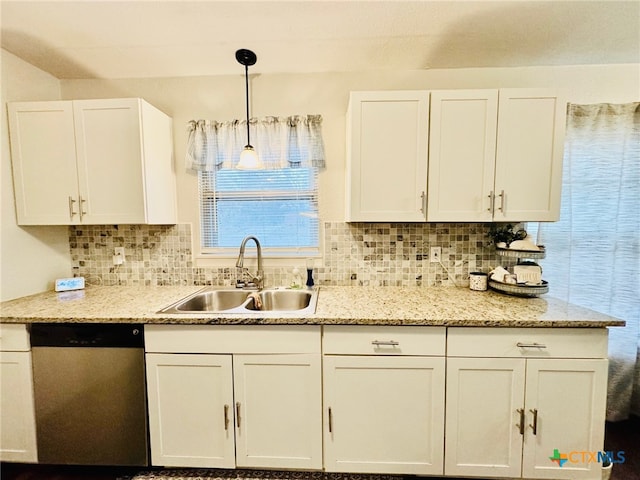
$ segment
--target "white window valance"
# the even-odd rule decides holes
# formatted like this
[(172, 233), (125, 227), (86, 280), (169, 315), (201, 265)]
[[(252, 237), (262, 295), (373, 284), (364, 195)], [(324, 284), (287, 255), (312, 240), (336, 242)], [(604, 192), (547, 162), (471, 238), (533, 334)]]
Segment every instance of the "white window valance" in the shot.
[[(314, 167), (323, 168), (325, 164), (324, 147), (321, 130), (322, 117), (318, 115), (301, 116), (253, 118), (249, 120), (251, 144), (267, 169), (278, 169), (294, 167)], [(234, 168), (239, 160), (240, 154), (247, 142), (246, 120), (237, 120), (225, 122), (202, 120), (190, 120), (188, 124), (188, 137), (186, 155), (186, 166), (190, 169), (200, 171), (211, 171)]]

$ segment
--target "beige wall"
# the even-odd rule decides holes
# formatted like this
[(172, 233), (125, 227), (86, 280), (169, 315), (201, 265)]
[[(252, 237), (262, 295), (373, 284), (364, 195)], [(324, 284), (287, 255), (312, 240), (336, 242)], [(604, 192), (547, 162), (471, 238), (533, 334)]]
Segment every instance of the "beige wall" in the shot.
[[(626, 65), (437, 70), (415, 71), (381, 71), (342, 73), (256, 75), (251, 79), (252, 116), (318, 113), (323, 116), (323, 128), (327, 157), (327, 169), (320, 176), (320, 212), (322, 221), (341, 221), (344, 217), (345, 122), (349, 90), (401, 89), (441, 89), (513, 87), (556, 87), (566, 89), (571, 102), (582, 103), (636, 101), (640, 99), (640, 64)], [(178, 165), (179, 218), (181, 222), (197, 222), (196, 177), (183, 168), (186, 139), (186, 122), (191, 119), (208, 119), (225, 120), (244, 117), (244, 85), (242, 71), (236, 76), (118, 80), (91, 80), (61, 81), (63, 98), (100, 98), (117, 96), (141, 96), (173, 117), (176, 160)]]
[(60, 99), (60, 84), (59, 80), (27, 63), (4, 50), (1, 50), (1, 65), (2, 75), (1, 104), (3, 109), (1, 125), (2, 139), (2, 151), (0, 176), (2, 201), (1, 207), (0, 254), (1, 275), (0, 286), (0, 300), (6, 300), (51, 289), (55, 278), (70, 276), (71, 268), (67, 227), (20, 227), (16, 225), (6, 108), (7, 101), (55, 100)]
[[(640, 97), (640, 64), (626, 65), (434, 70), (418, 71), (384, 71), (306, 74), (254, 75), (251, 80), (252, 98), (252, 116), (318, 113), (323, 116), (323, 128), (327, 158), (327, 168), (320, 176), (320, 212), (322, 221), (342, 221), (344, 217), (345, 117), (349, 92), (355, 90), (398, 89), (436, 89), (522, 87), (554, 87), (566, 89), (570, 101), (575, 103), (618, 102), (638, 101)], [(242, 72), (235, 76), (107, 80), (57, 80), (3, 50), (3, 100), (34, 100), (58, 98), (58, 84), (62, 99), (133, 97), (143, 97), (173, 117), (175, 150), (178, 175), (179, 222), (198, 224), (197, 185), (196, 176), (183, 168), (186, 139), (186, 122), (191, 119), (211, 119), (224, 120), (244, 117), (244, 85)], [(46, 289), (46, 281), (70, 272), (66, 228), (17, 228), (15, 224), (10, 185), (6, 123), (3, 116), (3, 157), (2, 280), (7, 285), (2, 291), (2, 299)]]

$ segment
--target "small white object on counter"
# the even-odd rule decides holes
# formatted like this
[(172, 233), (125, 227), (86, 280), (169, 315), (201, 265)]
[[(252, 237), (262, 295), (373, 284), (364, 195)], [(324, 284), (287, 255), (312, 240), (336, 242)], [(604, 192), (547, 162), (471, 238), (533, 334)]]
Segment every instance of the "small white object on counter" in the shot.
[(523, 240), (516, 240), (510, 243), (508, 248), (513, 250), (528, 251), (540, 251), (540, 248), (528, 239)]
[(481, 272), (469, 272), (469, 286), (471, 290), (478, 291), (486, 291), (488, 283), (488, 274)]
[(299, 268), (295, 267), (292, 270), (292, 281), (290, 285), (290, 288), (296, 289), (298, 288), (302, 288), (302, 276), (300, 271)]
[(528, 285), (540, 285), (542, 282), (541, 273), (542, 275), (542, 270), (540, 266), (536, 265), (516, 265), (513, 267), (513, 271), (516, 276), (518, 283), (525, 283)]
[(85, 277), (73, 277), (71, 278), (61, 278), (55, 280), (55, 291), (60, 292), (76, 290), (85, 289)]
[(506, 283), (505, 279), (512, 274), (500, 265), (493, 270), (489, 273), (491, 279), (495, 281)]

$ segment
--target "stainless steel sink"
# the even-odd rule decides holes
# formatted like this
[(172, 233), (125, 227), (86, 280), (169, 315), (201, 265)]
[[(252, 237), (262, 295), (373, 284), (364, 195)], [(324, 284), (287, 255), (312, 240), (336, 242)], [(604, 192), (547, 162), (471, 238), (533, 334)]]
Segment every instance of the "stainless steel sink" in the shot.
[(252, 295), (251, 301), (247, 303), (246, 308), (255, 311), (299, 311), (308, 308), (313, 297), (312, 291), (300, 290), (283, 290), (265, 290), (261, 291), (256, 294), (260, 301), (256, 302)]
[(282, 288), (272, 288), (255, 291), (217, 287), (207, 287), (164, 308), (156, 313), (185, 314), (201, 313), (214, 314), (239, 314), (253, 316), (267, 312), (292, 315), (314, 313), (317, 305), (318, 289), (297, 290)]
[(196, 311), (222, 311), (232, 309), (241, 306), (247, 299), (249, 292), (240, 290), (208, 290), (199, 292), (178, 303), (174, 308), (178, 311), (183, 311), (187, 312)]

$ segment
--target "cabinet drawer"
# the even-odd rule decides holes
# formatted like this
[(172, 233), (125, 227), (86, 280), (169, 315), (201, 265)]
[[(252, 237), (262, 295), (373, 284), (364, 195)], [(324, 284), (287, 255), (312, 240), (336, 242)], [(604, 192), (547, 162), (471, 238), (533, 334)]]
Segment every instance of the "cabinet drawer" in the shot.
[(30, 342), (26, 324), (0, 324), (0, 351), (30, 351)]
[(441, 356), (445, 355), (445, 348), (446, 336), (444, 327), (413, 327), (391, 326), (325, 326), (323, 332), (323, 354), (359, 355), (408, 355)]
[(447, 336), (447, 355), (451, 357), (488, 357), (541, 358), (607, 358), (608, 332), (606, 328), (599, 329), (573, 328), (560, 329), (540, 328), (449, 328)]
[(170, 353), (232, 353), (263, 354), (320, 353), (321, 334), (319, 326), (223, 326), (201, 325), (145, 325), (145, 352)]

